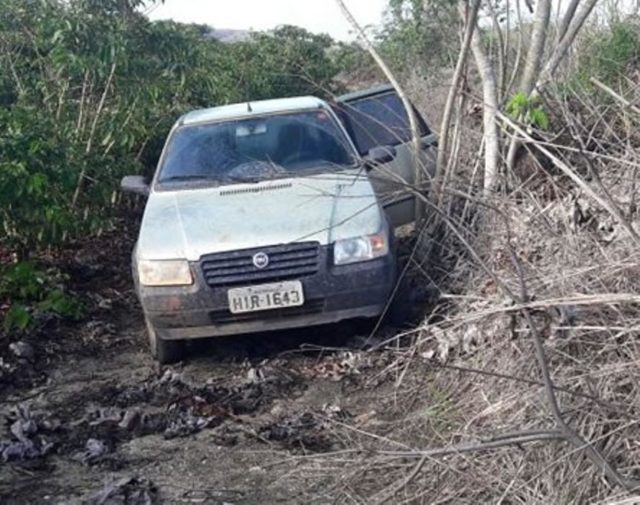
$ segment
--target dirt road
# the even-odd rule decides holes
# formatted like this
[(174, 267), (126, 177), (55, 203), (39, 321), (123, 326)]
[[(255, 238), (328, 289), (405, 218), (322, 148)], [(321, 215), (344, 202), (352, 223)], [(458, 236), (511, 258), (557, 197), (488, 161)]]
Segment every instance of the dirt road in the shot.
[[(151, 503), (257, 504), (276, 503), (327, 503), (335, 494), (336, 476), (316, 457), (346, 449), (363, 427), (382, 422), (382, 413), (389, 410), (393, 382), (384, 369), (394, 359), (391, 351), (366, 352), (361, 349), (371, 330), (371, 324), (345, 324), (314, 329), (198, 342), (191, 346), (189, 358), (181, 365), (159, 368), (148, 354), (140, 313), (129, 286), (128, 262), (129, 241), (116, 246), (75, 252), (70, 264), (76, 291), (92, 300), (88, 318), (79, 324), (55, 323), (25, 341), (35, 355), (18, 358), (7, 348), (3, 351), (9, 371), (3, 377), (0, 417), (6, 421), (0, 433), (0, 504)], [(377, 333), (378, 340), (394, 330), (386, 328)]]

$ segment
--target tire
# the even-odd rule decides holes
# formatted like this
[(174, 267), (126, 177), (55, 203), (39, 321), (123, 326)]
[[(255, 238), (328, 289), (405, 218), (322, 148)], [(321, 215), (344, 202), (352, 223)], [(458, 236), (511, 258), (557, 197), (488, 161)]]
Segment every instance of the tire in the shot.
[(184, 357), (185, 343), (181, 340), (165, 340), (159, 337), (155, 329), (148, 319), (145, 318), (150, 351), (154, 358), (161, 364), (171, 364), (179, 361)]

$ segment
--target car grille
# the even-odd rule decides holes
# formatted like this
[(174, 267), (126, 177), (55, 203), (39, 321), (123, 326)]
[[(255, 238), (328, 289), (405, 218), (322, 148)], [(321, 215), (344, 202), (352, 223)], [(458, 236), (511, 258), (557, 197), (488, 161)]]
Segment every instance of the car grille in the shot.
[(250, 312), (239, 314), (233, 314), (228, 310), (214, 311), (209, 314), (212, 322), (220, 325), (256, 321), (265, 321), (281, 319), (291, 317), (318, 313), (324, 311), (325, 302), (321, 299), (316, 300), (308, 300), (303, 306), (263, 311)]
[[(319, 267), (320, 245), (316, 242), (307, 242), (303, 243), (296, 243), (245, 250), (233, 251), (209, 255), (201, 257), (201, 266), (205, 281), (211, 288), (236, 286), (240, 285), (246, 286), (270, 282), (277, 282), (292, 279), (297, 279), (317, 274)], [(267, 267), (260, 269), (253, 264), (253, 256), (261, 251), (269, 256), (269, 263)]]

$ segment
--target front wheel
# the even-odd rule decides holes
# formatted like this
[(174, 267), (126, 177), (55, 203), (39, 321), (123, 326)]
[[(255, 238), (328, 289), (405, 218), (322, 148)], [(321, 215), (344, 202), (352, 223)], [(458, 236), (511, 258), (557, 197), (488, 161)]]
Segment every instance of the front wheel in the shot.
[(159, 337), (155, 329), (149, 320), (145, 318), (150, 350), (155, 359), (161, 364), (169, 364), (177, 362), (181, 360), (184, 354), (185, 343), (181, 340), (165, 340)]

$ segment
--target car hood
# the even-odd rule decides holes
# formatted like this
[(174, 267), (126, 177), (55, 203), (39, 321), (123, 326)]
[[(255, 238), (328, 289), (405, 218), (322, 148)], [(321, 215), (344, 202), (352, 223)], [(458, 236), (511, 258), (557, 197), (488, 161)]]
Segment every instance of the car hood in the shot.
[(354, 171), (251, 183), (207, 188), (154, 191), (150, 194), (145, 210), (136, 251), (137, 259), (185, 259), (196, 261), (205, 254), (303, 241), (315, 241), (325, 245), (340, 239), (376, 233), (383, 229), (382, 214), (367, 175)]

